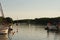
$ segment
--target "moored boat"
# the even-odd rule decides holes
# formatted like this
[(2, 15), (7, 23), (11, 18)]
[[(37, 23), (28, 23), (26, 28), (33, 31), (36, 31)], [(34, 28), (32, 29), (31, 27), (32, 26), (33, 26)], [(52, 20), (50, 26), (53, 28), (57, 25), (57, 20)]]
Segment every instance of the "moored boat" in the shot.
[(0, 27), (0, 34), (4, 34), (2, 35), (8, 34), (8, 27)]
[(0, 34), (8, 34), (8, 31), (13, 29), (12, 28), (11, 26), (8, 26), (12, 24), (11, 20), (13, 20), (8, 17), (6, 19), (4, 16), (3, 10), (0, 2), (0, 11), (2, 15), (0, 16), (2, 17), (0, 23)]
[(56, 25), (52, 25), (51, 23), (47, 23), (47, 27), (46, 25), (45, 30), (56, 31), (57, 29)]

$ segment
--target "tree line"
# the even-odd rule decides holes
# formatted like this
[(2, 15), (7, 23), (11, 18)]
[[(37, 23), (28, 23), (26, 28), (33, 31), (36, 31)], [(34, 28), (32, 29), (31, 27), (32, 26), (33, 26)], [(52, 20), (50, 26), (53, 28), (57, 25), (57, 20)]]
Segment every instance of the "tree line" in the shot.
[(59, 22), (60, 22), (60, 17), (57, 17), (53, 18), (41, 18), (29, 19), (18, 20), (14, 20), (13, 23), (21, 23), (32, 24), (41, 25), (45, 25), (49, 22), (55, 25), (56, 24)]
[(0, 24), (4, 23), (2, 22), (9, 23), (13, 23), (13, 19), (9, 17), (3, 18), (5, 17), (0, 17)]

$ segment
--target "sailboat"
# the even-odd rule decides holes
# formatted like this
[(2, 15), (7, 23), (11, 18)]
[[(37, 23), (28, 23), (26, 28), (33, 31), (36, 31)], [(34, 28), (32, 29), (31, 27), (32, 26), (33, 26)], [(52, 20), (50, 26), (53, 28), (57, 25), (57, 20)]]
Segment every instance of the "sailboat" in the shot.
[[(3, 20), (3, 25), (1, 22), (0, 27), (0, 34), (8, 34), (8, 31), (9, 27), (6, 27), (4, 24), (3, 26), (4, 22)], [(0, 2), (0, 9), (2, 16), (0, 17), (4, 18), (4, 16), (1, 4)]]

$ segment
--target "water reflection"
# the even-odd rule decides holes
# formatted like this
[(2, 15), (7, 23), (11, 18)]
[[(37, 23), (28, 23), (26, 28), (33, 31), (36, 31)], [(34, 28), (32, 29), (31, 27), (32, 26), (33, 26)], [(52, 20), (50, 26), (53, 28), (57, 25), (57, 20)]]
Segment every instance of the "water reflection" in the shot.
[(60, 33), (55, 33), (54, 38), (54, 40), (60, 40)]
[[(60, 40), (60, 33), (51, 32), (47, 33), (47, 32), (43, 27), (45, 26), (36, 25), (32, 25), (28, 24), (30, 25), (23, 24), (25, 25), (21, 24), (17, 26), (15, 24), (13, 27), (13, 31), (11, 31), (8, 35), (4, 36), (5, 35), (1, 36), (0, 35), (0, 40)], [(18, 33), (17, 31), (18, 28)]]
[(8, 40), (8, 36), (6, 35), (0, 35), (0, 40)]
[[(14, 25), (16, 30), (16, 27), (20, 28), (17, 30), (19, 30), (18, 34), (17, 32), (15, 36), (14, 36), (16, 40), (59, 40), (60, 38), (58, 37), (60, 37), (58, 33), (53, 32), (49, 32), (47, 33), (46, 29), (45, 31), (43, 27), (45, 26), (35, 25), (28, 24), (30, 25), (28, 25), (24, 24), (26, 25), (21, 24), (18, 26)], [(14, 40), (14, 39), (13, 38), (13, 40)]]

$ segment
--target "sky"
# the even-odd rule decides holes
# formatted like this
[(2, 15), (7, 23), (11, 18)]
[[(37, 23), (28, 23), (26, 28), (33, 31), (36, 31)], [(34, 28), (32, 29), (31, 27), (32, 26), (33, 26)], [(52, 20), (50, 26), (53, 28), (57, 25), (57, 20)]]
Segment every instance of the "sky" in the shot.
[[(0, 1), (2, 5), (3, 10), (5, 17), (10, 17), (14, 19), (14, 20), (17, 19), (31, 19), (45, 17), (59, 17), (60, 15), (60, 0), (0, 0)], [(1, 12), (0, 14), (1, 16)]]

